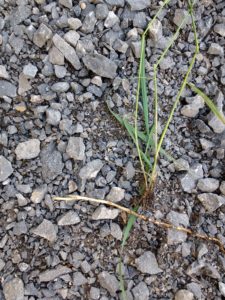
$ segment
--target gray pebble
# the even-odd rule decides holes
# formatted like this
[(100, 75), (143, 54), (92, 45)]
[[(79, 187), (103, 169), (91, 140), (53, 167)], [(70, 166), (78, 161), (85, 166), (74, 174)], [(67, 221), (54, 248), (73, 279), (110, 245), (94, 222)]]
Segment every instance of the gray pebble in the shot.
[(109, 11), (108, 15), (104, 23), (104, 25), (106, 28), (110, 28), (112, 27), (120, 21), (118, 17), (113, 11)]
[(11, 97), (16, 97), (17, 93), (17, 89), (16, 86), (9, 82), (5, 80), (0, 80), (0, 97), (6, 96)]
[(107, 5), (102, 3), (98, 3), (100, 4), (97, 4), (95, 12), (96, 18), (99, 20), (105, 20), (103, 19), (107, 18), (109, 12), (108, 9)]
[(100, 205), (94, 212), (92, 215), (92, 219), (95, 220), (110, 219), (114, 219), (119, 215), (119, 211), (118, 209), (114, 209), (108, 208), (103, 205)]
[(219, 180), (212, 178), (203, 178), (205, 179), (201, 179), (198, 181), (197, 188), (199, 189), (203, 192), (213, 192), (218, 189), (219, 185)]
[(51, 221), (44, 219), (40, 225), (32, 231), (34, 234), (48, 240), (48, 241), (52, 242), (56, 241), (57, 237), (58, 228), (57, 230), (57, 228)]
[(9, 79), (10, 78), (8, 73), (5, 67), (6, 66), (0, 65), (0, 78), (7, 79)]
[(138, 0), (140, 1), (132, 0), (127, 0), (127, 2), (129, 5), (132, 11), (139, 11), (145, 9), (149, 7), (151, 3), (150, 0)]
[(107, 196), (107, 200), (109, 200), (116, 203), (121, 201), (124, 197), (125, 193), (125, 190), (119, 187), (112, 187), (108, 195)]
[(145, 274), (149, 274), (152, 275), (157, 274), (162, 272), (162, 271), (158, 266), (158, 264), (155, 256), (152, 252), (148, 251), (145, 252), (145, 253), (135, 260), (135, 264), (137, 269), (141, 272)]
[(94, 30), (95, 25), (97, 21), (96, 16), (95, 18), (95, 13), (92, 11), (88, 13), (85, 18), (82, 25), (81, 30), (82, 32), (87, 34), (88, 33), (92, 33)]
[(81, 64), (79, 59), (76, 53), (74, 48), (62, 38), (57, 34), (55, 34), (52, 39), (55, 46), (64, 56), (69, 63), (76, 69), (74, 70), (78, 70), (81, 68)]
[(85, 146), (82, 138), (80, 137), (70, 137), (68, 143), (66, 150), (67, 155), (75, 160), (84, 160), (85, 156)]
[(0, 257), (0, 271), (2, 271), (4, 269), (5, 263)]
[(219, 290), (221, 294), (221, 295), (225, 297), (225, 284), (223, 282), (219, 282)]
[(65, 266), (59, 265), (54, 269), (47, 270), (39, 274), (39, 278), (40, 282), (47, 282), (52, 281), (57, 278), (63, 275), (70, 273), (73, 270)]
[(13, 173), (13, 169), (10, 161), (8, 161), (5, 157), (1, 155), (0, 158), (0, 182), (4, 181)]
[(5, 299), (6, 300), (24, 300), (24, 285), (23, 281), (19, 278), (14, 278), (9, 281), (4, 283), (3, 286), (3, 291)]
[(72, 225), (77, 224), (80, 222), (80, 218), (77, 213), (71, 210), (71, 211), (68, 212), (62, 216), (58, 219), (57, 224), (60, 226)]
[(46, 110), (46, 121), (49, 125), (56, 126), (58, 125), (61, 119), (61, 115), (60, 111), (50, 108)]
[(132, 290), (133, 296), (134, 294), (134, 299), (137, 300), (149, 300), (149, 294), (150, 296), (149, 290), (145, 282), (141, 281), (140, 283), (135, 286)]
[(185, 192), (190, 193), (191, 193), (194, 188), (196, 187), (197, 181), (199, 179), (203, 178), (203, 172), (202, 165), (200, 164), (195, 164), (195, 165), (191, 167), (189, 171), (185, 175), (181, 176), (180, 180), (182, 188)]
[(116, 74), (117, 67), (115, 63), (109, 59), (104, 56), (100, 54), (96, 54), (88, 55), (90, 54), (83, 56), (83, 61), (85, 65), (87, 68), (88, 69), (100, 76), (112, 79), (116, 76), (117, 72)]
[(67, 72), (67, 71), (66, 67), (58, 65), (55, 65), (54, 68), (55, 73), (56, 77), (60, 79), (65, 77)]
[(50, 181), (55, 179), (58, 175), (62, 173), (62, 168), (63, 170), (64, 165), (62, 161), (62, 156), (60, 152), (54, 149), (54, 147), (50, 146), (50, 147), (42, 151), (41, 155), (42, 171), (42, 175), (44, 180)]
[(71, 30), (69, 31), (64, 35), (64, 39), (70, 44), (74, 47), (76, 47), (78, 41), (80, 37), (79, 33), (75, 32), (77, 31)]
[(204, 106), (204, 100), (201, 96), (197, 95), (197, 96), (190, 98), (186, 99), (187, 102), (187, 99), (190, 104), (184, 105), (181, 110), (181, 114), (188, 117), (197, 117), (195, 116), (199, 113), (199, 109), (203, 108)]
[(30, 63), (28, 65), (24, 66), (23, 70), (23, 74), (28, 78), (35, 78), (36, 75), (38, 70), (36, 66), (35, 66)]
[(31, 201), (36, 204), (41, 202), (44, 198), (47, 192), (47, 184), (45, 184), (40, 186), (35, 189), (34, 190), (32, 193), (31, 197)]
[(174, 300), (193, 300), (194, 298), (194, 297), (193, 293), (187, 290), (183, 289), (181, 290), (179, 290), (175, 295), (175, 296)]
[(81, 169), (79, 173), (79, 177), (84, 180), (91, 179), (97, 178), (96, 177), (97, 175), (103, 166), (103, 164), (101, 160), (100, 159), (96, 159), (96, 160), (91, 161), (88, 163)]
[[(225, 129), (225, 124), (221, 121), (212, 113), (210, 113), (209, 116), (210, 120), (209, 118), (208, 124), (213, 130), (216, 133), (222, 133)], [(224, 98), (223, 94), (220, 90), (217, 95), (215, 100), (217, 104), (217, 107), (222, 116), (225, 117), (223, 112), (223, 108)]]
[(43, 23), (41, 23), (37, 31), (35, 32), (33, 36), (33, 40), (34, 44), (41, 48), (45, 45), (48, 40), (52, 37), (52, 32), (50, 28), (48, 27)]
[(208, 52), (209, 54), (214, 55), (222, 56), (224, 55), (224, 51), (223, 47), (216, 43), (211, 43), (210, 48), (209, 46)]
[(71, 29), (75, 30), (79, 29), (82, 25), (82, 21), (81, 23), (80, 19), (76, 18), (68, 18), (68, 24)]
[[(171, 211), (171, 212), (167, 214), (167, 220), (175, 226), (182, 226), (187, 227), (189, 224), (189, 220), (188, 215), (184, 213), (180, 213), (173, 211)], [(185, 242), (187, 237), (187, 234), (183, 232), (177, 231), (173, 229), (169, 229), (167, 235), (167, 243), (170, 245), (172, 245), (180, 243)]]
[(68, 91), (68, 90), (70, 86), (68, 82), (58, 82), (54, 84), (51, 86), (51, 88), (54, 92), (61, 93)]
[(30, 159), (36, 158), (39, 155), (40, 151), (40, 141), (37, 139), (30, 139), (30, 140), (18, 144), (15, 150), (15, 152), (17, 160)]
[(98, 279), (101, 286), (109, 292), (112, 297), (116, 296), (116, 292), (119, 290), (119, 283), (114, 275), (112, 275), (105, 271), (103, 271), (98, 275)]
[(100, 289), (99, 289), (95, 287), (91, 287), (90, 292), (90, 299), (92, 300), (96, 300), (100, 299)]
[(73, 275), (73, 282), (74, 286), (79, 286), (83, 285), (87, 283), (87, 280), (81, 272), (75, 272)]
[(214, 27), (214, 31), (220, 35), (220, 36), (225, 37), (225, 24), (216, 24)]
[(218, 208), (224, 204), (225, 204), (225, 198), (216, 194), (210, 193), (202, 193), (197, 196), (198, 199), (209, 213), (211, 213), (218, 209)]
[(49, 60), (52, 64), (57, 65), (64, 65), (64, 57), (61, 51), (60, 51), (55, 47), (53, 46), (49, 51)]
[(222, 181), (220, 186), (220, 190), (223, 195), (225, 195), (225, 181)]
[(59, 0), (59, 4), (60, 4), (65, 7), (71, 9), (73, 6), (72, 0)]

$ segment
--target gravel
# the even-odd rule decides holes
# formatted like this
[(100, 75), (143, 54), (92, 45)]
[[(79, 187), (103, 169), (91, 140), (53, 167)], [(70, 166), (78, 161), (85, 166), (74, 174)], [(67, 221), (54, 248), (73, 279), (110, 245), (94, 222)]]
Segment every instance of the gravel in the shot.
[(40, 152), (40, 141), (37, 139), (31, 139), (27, 141), (19, 143), (16, 148), (15, 151), (16, 156), (17, 160), (20, 160), (33, 159), (39, 156)]
[(119, 210), (117, 209), (111, 209), (106, 207), (102, 205), (100, 205), (94, 212), (92, 215), (92, 219), (94, 220), (109, 219), (114, 219), (118, 216), (119, 212)]
[(57, 223), (59, 226), (72, 225), (80, 223), (80, 218), (76, 212), (70, 211), (69, 211), (58, 219)]
[(67, 145), (66, 152), (69, 157), (75, 159), (73, 160), (78, 160), (83, 161), (85, 157), (85, 146), (82, 138), (80, 137), (70, 137)]
[(81, 67), (80, 61), (73, 47), (69, 45), (66, 41), (57, 34), (55, 34), (52, 40), (55, 46), (64, 56), (67, 61), (73, 66), (75, 70), (79, 70)]
[(14, 278), (9, 281), (4, 283), (3, 287), (3, 291), (5, 299), (6, 300), (24, 300), (24, 284), (22, 280), (23, 279), (18, 278)]
[(116, 76), (116, 73), (117, 67), (115, 63), (109, 59), (100, 54), (93, 54), (91, 55), (85, 55), (83, 58), (83, 63), (85, 64), (86, 68), (90, 70), (96, 74), (102, 77), (104, 77), (112, 79)]
[(13, 173), (13, 169), (10, 161), (8, 161), (5, 157), (1, 155), (0, 158), (0, 182), (4, 181), (5, 180)]
[(158, 264), (155, 256), (152, 252), (148, 251), (146, 252), (138, 258), (135, 261), (136, 268), (141, 272), (143, 273), (152, 275), (157, 274), (162, 272), (162, 271), (158, 266)]
[(51, 221), (44, 219), (39, 226), (32, 230), (33, 234), (34, 234), (43, 238), (51, 242), (51, 243), (55, 241), (56, 241), (57, 237), (57, 228)]
[(5, 80), (0, 80), (0, 97), (6, 96), (11, 97), (16, 97), (17, 93), (17, 89), (16, 86), (9, 82)]
[(218, 209), (220, 207), (224, 204), (225, 204), (225, 198), (217, 195), (218, 194), (208, 193), (198, 194), (198, 199), (209, 213), (211, 213)]
[(218, 189), (219, 185), (219, 181), (217, 179), (211, 178), (204, 178), (199, 180), (197, 185), (198, 189), (199, 189), (204, 192), (213, 192)]
[(53, 280), (57, 278), (62, 276), (63, 275), (70, 273), (72, 270), (66, 266), (58, 265), (55, 269), (51, 270), (47, 270), (39, 274), (39, 278), (40, 282), (48, 282)]
[(105, 271), (103, 271), (98, 275), (98, 279), (101, 286), (109, 292), (111, 296), (116, 296), (116, 293), (119, 288), (119, 283), (114, 275), (112, 275)]
[[(120, 246), (129, 216), (110, 206), (86, 201), (54, 201), (52, 196), (64, 196), (72, 194), (114, 201), (131, 209), (136, 206), (143, 185), (137, 151), (131, 138), (111, 114), (107, 106), (132, 124), (137, 84), (138, 65), (141, 52), (141, 35), (162, 3), (148, 0), (102, 0), (83, 1), (62, 0), (56, 1), (28, 0), (8, 1), (0, 0), (0, 96), (1, 100), (0, 165), (1, 198), (0, 257), (1, 282), (0, 299), (91, 299), (112, 300), (121, 298), (118, 269), (121, 255), (127, 299), (221, 299), (224, 295), (224, 271), (225, 261), (217, 245), (173, 230), (167, 230), (137, 218), (122, 253)], [(189, 228), (195, 232), (218, 238), (224, 243), (224, 175), (225, 137), (224, 124), (213, 115), (202, 99), (186, 86), (162, 144), (163, 151), (158, 160), (158, 174), (154, 196), (149, 199), (147, 209), (139, 208), (139, 212), (157, 220)], [(224, 1), (199, 1), (193, 5), (200, 50), (188, 79), (210, 97), (223, 116), (225, 77), (224, 44)], [(158, 132), (160, 136), (194, 53), (195, 40), (189, 15), (177, 39), (160, 63), (157, 74), (157, 81), (159, 104), (158, 116), (159, 120)], [(145, 67), (148, 97), (153, 97), (153, 66), (188, 12), (188, 3), (172, 1), (158, 15), (146, 36)], [(143, 106), (140, 100), (138, 128), (144, 132), (145, 124), (141, 124)], [(150, 101), (149, 121), (152, 126), (152, 102)]]

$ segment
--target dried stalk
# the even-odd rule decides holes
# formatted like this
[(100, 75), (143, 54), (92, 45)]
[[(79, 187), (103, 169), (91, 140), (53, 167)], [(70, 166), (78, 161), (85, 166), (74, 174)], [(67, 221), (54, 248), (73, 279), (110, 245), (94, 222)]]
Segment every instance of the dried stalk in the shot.
[(197, 238), (212, 242), (217, 245), (219, 246), (220, 251), (224, 253), (225, 255), (225, 249), (222, 243), (219, 239), (195, 232), (190, 229), (180, 226), (176, 226), (172, 224), (150, 218), (131, 210), (130, 209), (123, 206), (117, 204), (113, 202), (101, 199), (97, 199), (78, 195), (69, 195), (66, 197), (53, 197), (53, 200), (75, 201), (86, 201), (104, 204), (113, 207), (117, 208), (122, 211), (134, 216), (145, 221), (145, 222), (149, 222), (155, 225), (163, 228), (176, 230), (182, 232), (183, 232), (196, 238)]

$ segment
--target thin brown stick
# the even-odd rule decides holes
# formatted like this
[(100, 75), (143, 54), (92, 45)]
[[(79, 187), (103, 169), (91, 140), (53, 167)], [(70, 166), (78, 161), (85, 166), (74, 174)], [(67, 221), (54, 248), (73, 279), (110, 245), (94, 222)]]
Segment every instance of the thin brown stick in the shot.
[(212, 242), (219, 246), (221, 253), (222, 251), (225, 255), (225, 249), (222, 243), (219, 239), (202, 234), (195, 232), (190, 229), (180, 226), (176, 226), (172, 224), (165, 222), (159, 221), (152, 218), (147, 217), (129, 209), (125, 207), (110, 201), (101, 199), (97, 199), (83, 196), (75, 195), (69, 195), (66, 197), (53, 197), (53, 200), (75, 201), (81, 201), (79, 200), (93, 202), (104, 204), (113, 207), (118, 208), (118, 209), (145, 221), (145, 222), (149, 222), (157, 226), (168, 229), (171, 229), (183, 232), (197, 238)]

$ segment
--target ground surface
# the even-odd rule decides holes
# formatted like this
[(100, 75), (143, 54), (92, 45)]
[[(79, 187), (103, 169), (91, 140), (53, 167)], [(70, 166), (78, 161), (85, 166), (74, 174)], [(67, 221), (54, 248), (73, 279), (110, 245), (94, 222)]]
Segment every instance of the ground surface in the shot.
[[(140, 37), (149, 20), (154, 16), (159, 7), (156, 1), (144, 0), (95, 0), (91, 1), (63, 0), (56, 1), (40, 0), (0, 0), (0, 163), (0, 299), (13, 300), (32, 299), (120, 299), (118, 268), (120, 245), (124, 224), (119, 212), (82, 202), (73, 203), (53, 202), (52, 196), (73, 193), (100, 198), (107, 198), (129, 207), (140, 186), (140, 175), (136, 150), (125, 132), (112, 117), (107, 109), (107, 101), (114, 110), (131, 119), (134, 105), (138, 60), (140, 53)], [(159, 176), (155, 200), (150, 205), (146, 214), (178, 225), (189, 226), (196, 231), (220, 238), (224, 243), (224, 215), (225, 191), (224, 174), (225, 126), (211, 115), (202, 101), (187, 89), (178, 108), (165, 140), (164, 147), (179, 163), (173, 163), (162, 157), (159, 164)], [(124, 252), (124, 275), (128, 299), (146, 300), (151, 299), (222, 299), (225, 294), (225, 257), (216, 246), (173, 231), (169, 232), (138, 220)], [(225, 1), (202, 0), (196, 3), (195, 12), (201, 52), (198, 56), (190, 80), (206, 92), (218, 105), (222, 114), (225, 92)], [(189, 21), (173, 48), (160, 66), (158, 87), (160, 104), (160, 123), (162, 128), (194, 51), (194, 38)], [(148, 37), (146, 47), (147, 73), (149, 77), (149, 96), (152, 97), (152, 66), (183, 18), (186, 8), (182, 1), (172, 1), (160, 16), (155, 31)]]

